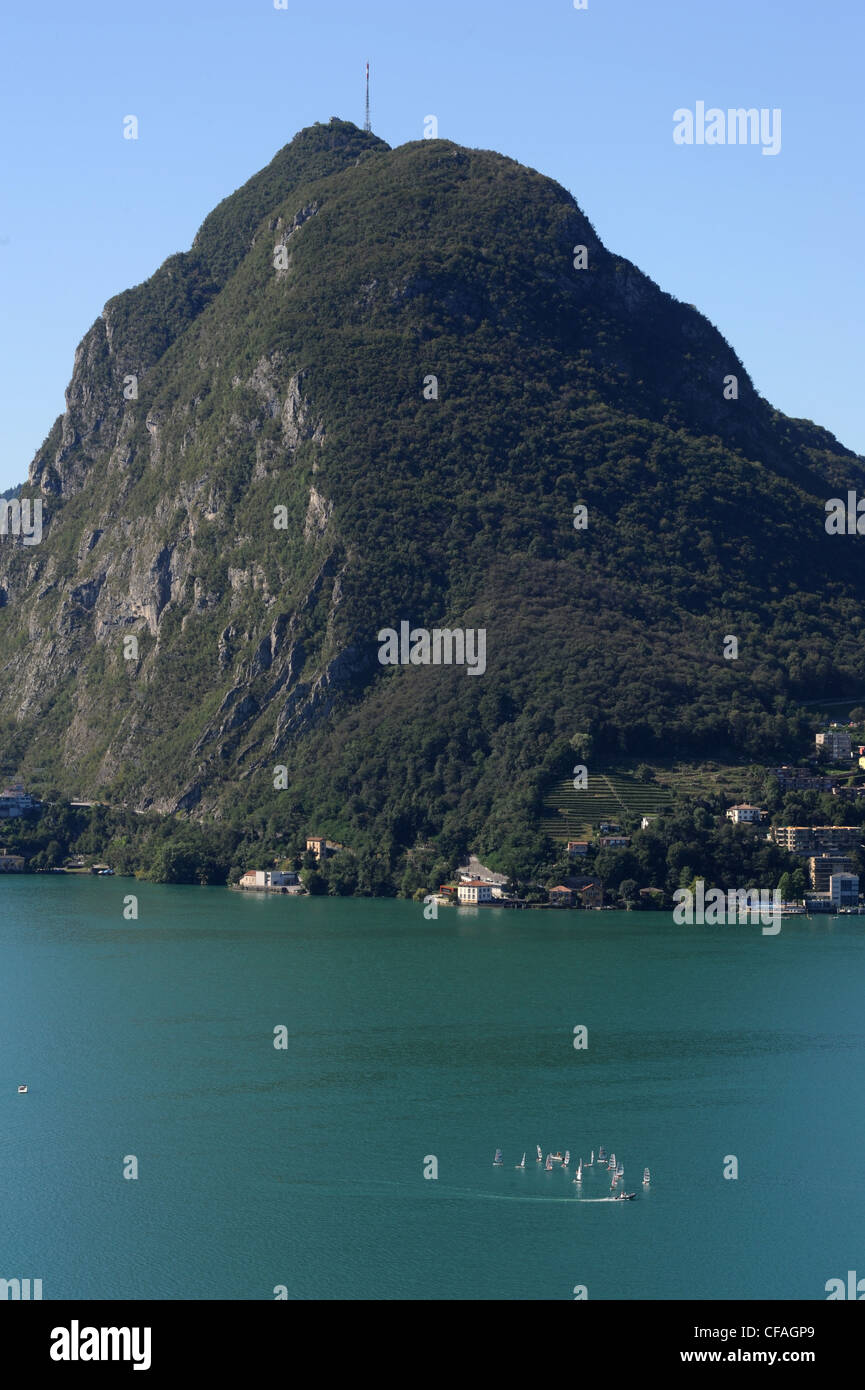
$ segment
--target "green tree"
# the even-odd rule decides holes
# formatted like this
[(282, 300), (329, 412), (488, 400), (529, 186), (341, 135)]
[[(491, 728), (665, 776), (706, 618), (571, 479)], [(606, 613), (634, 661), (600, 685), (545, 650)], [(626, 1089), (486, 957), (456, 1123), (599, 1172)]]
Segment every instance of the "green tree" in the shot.
[(323, 875), (314, 869), (305, 868), (300, 871), (300, 878), (305, 887), (310, 895), (321, 895), (327, 892), (327, 882)]
[(622, 881), (619, 887), (619, 893), (629, 910), (633, 908), (638, 898), (639, 892), (638, 883), (633, 879), (629, 878)]
[(52, 868), (61, 866), (66, 855), (63, 845), (55, 839), (51, 839), (47, 845), (44, 852), (44, 863), (46, 867)]

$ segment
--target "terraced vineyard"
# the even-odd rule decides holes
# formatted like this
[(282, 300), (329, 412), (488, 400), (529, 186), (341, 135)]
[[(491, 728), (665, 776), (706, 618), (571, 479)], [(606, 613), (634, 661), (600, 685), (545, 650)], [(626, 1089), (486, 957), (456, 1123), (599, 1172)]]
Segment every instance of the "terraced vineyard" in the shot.
[(631, 818), (658, 812), (672, 804), (674, 794), (667, 788), (655, 784), (639, 782), (635, 778), (615, 773), (601, 773), (588, 775), (588, 787), (575, 791), (572, 778), (558, 783), (545, 800), (541, 829), (555, 840), (589, 838), (600, 820), (622, 821), (623, 817)]
[(671, 808), (679, 797), (723, 796), (730, 801), (746, 799), (748, 787), (755, 777), (760, 780), (761, 772), (753, 767), (712, 763), (690, 764), (669, 761), (651, 763), (656, 779), (653, 783), (641, 782), (627, 772), (612, 767), (589, 775), (587, 789), (575, 790), (571, 778), (555, 785), (545, 799), (541, 830), (556, 840), (588, 838), (601, 819), (633, 824), (634, 819), (647, 814), (656, 814)]
[(737, 801), (746, 800), (752, 794), (749, 789), (755, 781), (759, 786), (768, 770), (746, 765), (721, 764), (709, 761), (701, 764), (678, 763), (671, 760), (664, 763), (652, 763), (657, 782), (666, 787), (676, 796), (684, 795), (693, 797), (720, 796)]

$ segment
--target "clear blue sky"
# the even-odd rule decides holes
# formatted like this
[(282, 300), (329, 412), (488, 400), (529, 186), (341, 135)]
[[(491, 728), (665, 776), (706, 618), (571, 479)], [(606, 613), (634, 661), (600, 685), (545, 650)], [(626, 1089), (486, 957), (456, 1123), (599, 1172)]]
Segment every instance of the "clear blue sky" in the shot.
[[(865, 452), (863, 330), (865, 320), (863, 178), (865, 7), (860, 0), (590, 0), (587, 11), (575, 11), (572, 0), (350, 0), (292, 0), (280, 11), (268, 0), (38, 0), (10, 0), (2, 30), (0, 261), (2, 435), (0, 489), (20, 480), (62, 405), (76, 345), (109, 297), (149, 276), (168, 255), (188, 247), (206, 212), (266, 163), (300, 128), (335, 115), (363, 124), (363, 62), (372, 63), (372, 128), (392, 145), (422, 137), (424, 116), (437, 114), (440, 136), (468, 145), (496, 149), (549, 175), (570, 189), (608, 247), (632, 259), (665, 289), (698, 306), (732, 342), (762, 393), (786, 413), (812, 418), (859, 452)], [(774, 158), (751, 146), (675, 146), (672, 112), (697, 103), (782, 109), (782, 149)], [(138, 142), (122, 139), (122, 119), (132, 113), (140, 119)]]

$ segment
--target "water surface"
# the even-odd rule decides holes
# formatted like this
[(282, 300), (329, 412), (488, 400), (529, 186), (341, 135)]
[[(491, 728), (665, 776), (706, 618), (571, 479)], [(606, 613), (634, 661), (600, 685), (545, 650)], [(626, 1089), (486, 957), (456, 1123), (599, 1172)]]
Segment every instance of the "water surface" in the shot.
[[(0, 878), (0, 1277), (42, 1278), (47, 1298), (271, 1299), (282, 1284), (291, 1298), (568, 1299), (584, 1284), (590, 1299), (825, 1298), (825, 1281), (862, 1266), (862, 1199), (865, 918), (787, 919), (778, 937), (764, 937), (758, 927), (676, 927), (668, 915), (444, 909), (429, 923), (418, 905), (397, 901), (267, 898), (212, 889), (158, 887), (121, 879), (27, 876)], [(585, 1158), (602, 1143), (622, 1160), (635, 1203), (607, 1203), (608, 1180), (595, 1168), (577, 1196), (570, 1172), (539, 1170), (534, 1144)], [(139, 920), (123, 920), (123, 898), (138, 894)], [(588, 1028), (588, 1048), (573, 1048), (576, 1025)], [(127, 1157), (138, 1159), (138, 1180), (122, 1177)], [(722, 1177), (730, 1155), (738, 1159), (738, 1180)], [(287, 1049), (272, 1045), (279, 1025), (287, 1030)], [(639, 1182), (646, 1164), (654, 1177), (647, 1193)], [(500, 1144), (506, 1165), (491, 1166)]]

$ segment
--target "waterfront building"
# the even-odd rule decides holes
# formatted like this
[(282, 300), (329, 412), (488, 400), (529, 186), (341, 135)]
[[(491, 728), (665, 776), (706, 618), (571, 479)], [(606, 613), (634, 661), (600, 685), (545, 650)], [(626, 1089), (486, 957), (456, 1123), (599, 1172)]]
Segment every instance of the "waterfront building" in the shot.
[(827, 895), (830, 890), (830, 881), (833, 875), (843, 876), (852, 874), (853, 866), (851, 860), (845, 855), (828, 854), (813, 856), (808, 859), (809, 873), (812, 886), (817, 893)]
[(459, 883), (457, 891), (459, 903), (468, 905), (492, 901), (492, 884), (479, 879), (474, 879)]
[(858, 907), (859, 893), (859, 879), (857, 874), (840, 873), (842, 874), (831, 874), (829, 882), (829, 892), (834, 907)]
[(249, 870), (242, 875), (240, 882), (240, 888), (266, 888), (296, 885), (298, 881), (297, 874), (292, 871)]

